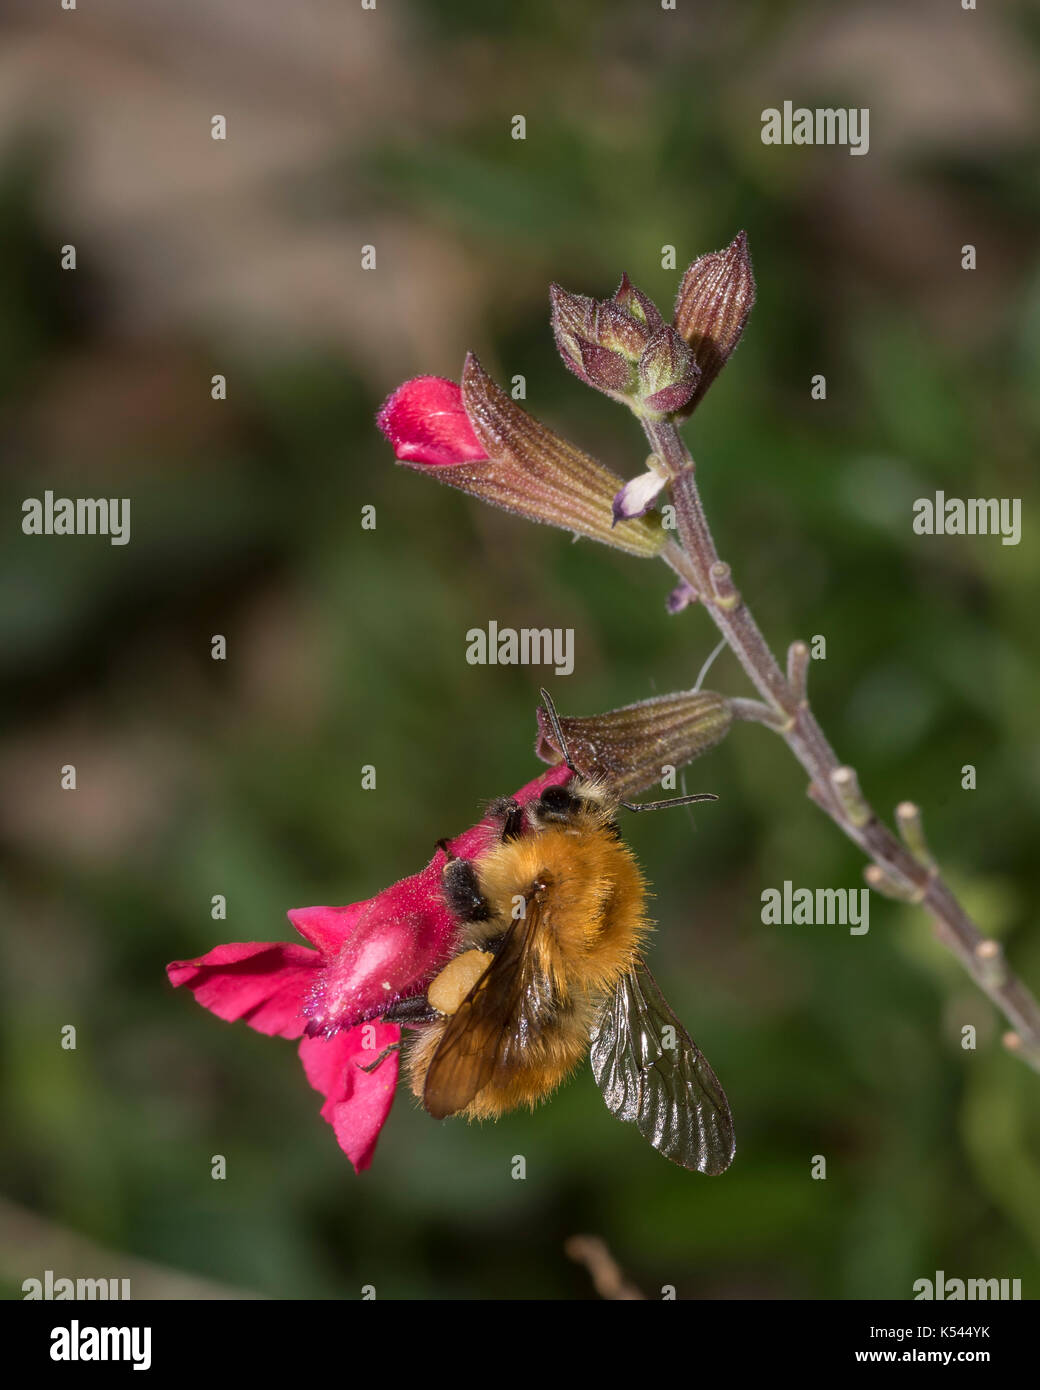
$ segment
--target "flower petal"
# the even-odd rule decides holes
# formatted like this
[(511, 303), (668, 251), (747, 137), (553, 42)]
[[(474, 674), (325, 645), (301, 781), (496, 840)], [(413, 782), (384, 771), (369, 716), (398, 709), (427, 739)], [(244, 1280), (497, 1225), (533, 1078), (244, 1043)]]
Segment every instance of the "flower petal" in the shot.
[(667, 484), (667, 478), (653, 469), (634, 477), (618, 491), (613, 500), (613, 513), (614, 523), (646, 515), (653, 507), (658, 495)]
[[(444, 860), (440, 852), (420, 873), (399, 881), (359, 907), (354, 928), (337, 953), (327, 959), (314, 981), (304, 1008), (308, 1020), (305, 1031), (310, 1036), (332, 1037), (336, 1032), (381, 1016), (396, 1000), (419, 991), (450, 956), (458, 926), (441, 895), (441, 870)], [(293, 922), (335, 909), (314, 908), (290, 911)]]
[(343, 906), (324, 906), (290, 910), (287, 914), (294, 927), (324, 956), (333, 956), (340, 950), (355, 927), (358, 918), (370, 903), (362, 902)]
[(320, 1114), (333, 1128), (338, 1142), (358, 1173), (370, 1166), (378, 1137), (392, 1106), (399, 1067), (398, 1053), (394, 1052), (383, 1059), (372, 1072), (362, 1070), (376, 1060), (384, 1049), (399, 1041), (401, 1032), (397, 1026), (371, 1023), (340, 1032), (332, 1039), (304, 1037), (298, 1049), (309, 1083), (326, 1098)]
[(219, 946), (195, 960), (170, 963), (166, 970), (174, 987), (187, 985), (199, 1003), (226, 1021), (243, 1021), (261, 1033), (289, 1038), (300, 1037), (304, 1029), (303, 1005), (321, 964), (321, 955), (304, 946), (280, 943), (232, 943)]
[(377, 425), (391, 443), (399, 460), (435, 466), (455, 464), (485, 459), (487, 454), (471, 425), (463, 405), (461, 387), (449, 379), (427, 376), (410, 379), (397, 388), (386, 401), (377, 415)]

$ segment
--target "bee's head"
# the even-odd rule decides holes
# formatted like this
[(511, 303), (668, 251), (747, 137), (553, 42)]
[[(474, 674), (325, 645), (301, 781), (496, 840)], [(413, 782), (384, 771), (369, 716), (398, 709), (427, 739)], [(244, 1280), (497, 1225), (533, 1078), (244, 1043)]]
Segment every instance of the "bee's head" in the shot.
[(589, 818), (601, 819), (609, 796), (605, 788), (596, 783), (575, 775), (568, 783), (545, 788), (538, 799), (527, 807), (532, 826), (539, 829), (552, 825), (571, 825)]
[(578, 816), (581, 806), (581, 799), (572, 789), (574, 778), (570, 784), (546, 787), (536, 802), (529, 807), (531, 818), (538, 829), (550, 824), (569, 824)]

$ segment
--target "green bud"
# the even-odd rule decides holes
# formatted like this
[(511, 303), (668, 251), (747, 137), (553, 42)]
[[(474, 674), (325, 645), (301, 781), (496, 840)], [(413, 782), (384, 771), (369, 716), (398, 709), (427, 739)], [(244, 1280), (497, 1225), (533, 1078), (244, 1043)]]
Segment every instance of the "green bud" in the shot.
[(641, 402), (646, 410), (662, 416), (679, 410), (689, 402), (698, 384), (700, 371), (689, 348), (672, 325), (663, 325), (651, 338), (641, 356), (638, 369)]

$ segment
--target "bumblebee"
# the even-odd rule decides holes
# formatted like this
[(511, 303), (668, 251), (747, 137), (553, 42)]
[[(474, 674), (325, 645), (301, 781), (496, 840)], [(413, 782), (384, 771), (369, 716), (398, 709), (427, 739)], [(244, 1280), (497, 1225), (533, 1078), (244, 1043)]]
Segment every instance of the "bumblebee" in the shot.
[(416, 1028), (405, 1055), (406, 1071), (412, 1090), (432, 1116), (483, 1119), (544, 1100), (589, 1053), (594, 1076), (608, 1109), (621, 1121), (634, 1123), (645, 1139), (665, 1157), (686, 1168), (716, 1175), (730, 1166), (735, 1149), (731, 1112), (715, 1073), (665, 1001), (641, 954), (652, 926), (646, 913), (647, 884), (631, 851), (622, 841), (616, 819), (619, 810), (646, 811), (718, 798), (708, 793), (648, 803), (627, 803), (604, 782), (583, 777), (573, 765), (552, 699), (542, 690), (545, 709), (571, 777), (566, 784), (547, 788), (527, 807), (504, 797), (489, 807), (498, 842), (476, 862), (449, 856), (443, 871), (443, 894), (460, 924), (457, 953), (420, 996), (399, 1002), (383, 1018)]

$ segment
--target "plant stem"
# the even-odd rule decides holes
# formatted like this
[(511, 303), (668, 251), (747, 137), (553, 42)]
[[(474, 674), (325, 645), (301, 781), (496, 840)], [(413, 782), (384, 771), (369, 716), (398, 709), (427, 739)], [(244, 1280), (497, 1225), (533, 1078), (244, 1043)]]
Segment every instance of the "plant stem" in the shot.
[(953, 953), (980, 988), (1002, 1012), (1014, 1031), (1004, 1036), (1005, 1047), (1040, 1072), (1040, 1006), (1026, 986), (1007, 967), (999, 943), (984, 936), (956, 899), (925, 846), (918, 810), (909, 802), (896, 809), (902, 842), (880, 820), (860, 791), (854, 770), (841, 764), (812, 712), (805, 689), (808, 650), (803, 642), (791, 645), (786, 676), (720, 558), (697, 490), (693, 461), (674, 424), (644, 419), (643, 424), (652, 448), (668, 469), (681, 545), (669, 540), (661, 557), (694, 589), (765, 703), (742, 701), (738, 717), (756, 719), (779, 732), (810, 777), (808, 793), (872, 862), (865, 872), (870, 887), (899, 900), (916, 902), (930, 914), (937, 938)]

